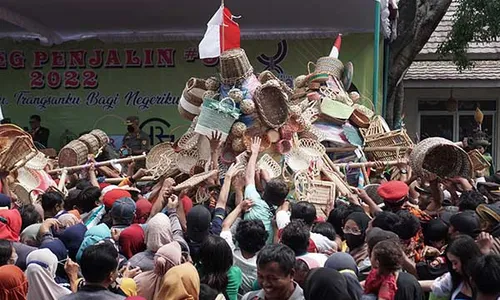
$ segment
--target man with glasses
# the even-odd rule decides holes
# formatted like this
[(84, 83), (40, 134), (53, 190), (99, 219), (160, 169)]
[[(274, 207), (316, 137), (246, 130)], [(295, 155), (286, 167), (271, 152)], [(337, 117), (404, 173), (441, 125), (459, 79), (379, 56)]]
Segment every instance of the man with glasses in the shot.
[(29, 122), (31, 127), (30, 134), (32, 137), (34, 142), (35, 142), (39, 143), (45, 147), (47, 147), (50, 130), (46, 128), (41, 126), (41, 117), (38, 115), (32, 115)]

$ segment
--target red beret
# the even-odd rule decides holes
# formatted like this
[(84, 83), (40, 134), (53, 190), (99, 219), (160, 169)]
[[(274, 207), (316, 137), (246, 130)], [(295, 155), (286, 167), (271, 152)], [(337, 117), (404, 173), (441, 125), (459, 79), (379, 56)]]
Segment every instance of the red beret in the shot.
[(386, 201), (391, 202), (397, 202), (408, 196), (409, 190), (409, 186), (405, 183), (401, 181), (390, 181), (380, 185), (377, 190), (378, 195)]
[(103, 202), (104, 204), (107, 208), (111, 208), (113, 206), (114, 202), (121, 198), (125, 198), (126, 197), (131, 198), (131, 194), (127, 191), (122, 189), (116, 188), (104, 194), (103, 198)]

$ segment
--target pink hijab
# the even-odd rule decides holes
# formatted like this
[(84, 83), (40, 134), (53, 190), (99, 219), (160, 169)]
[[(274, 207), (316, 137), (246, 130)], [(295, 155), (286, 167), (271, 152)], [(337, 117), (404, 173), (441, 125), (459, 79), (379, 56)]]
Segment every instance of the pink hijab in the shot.
[(163, 246), (159, 249), (155, 255), (154, 262), (154, 270), (152, 271), (143, 272), (134, 278), (137, 285), (137, 294), (149, 300), (153, 300), (155, 296), (159, 291), (163, 284), (163, 280), (164, 276), (170, 268), (181, 264), (182, 252), (179, 243), (174, 241)]

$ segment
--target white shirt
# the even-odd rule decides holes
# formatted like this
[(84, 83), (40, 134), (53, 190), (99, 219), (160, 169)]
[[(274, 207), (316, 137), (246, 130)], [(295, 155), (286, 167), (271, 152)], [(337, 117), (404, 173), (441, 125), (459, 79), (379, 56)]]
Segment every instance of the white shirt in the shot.
[(251, 258), (247, 259), (244, 257), (239, 249), (237, 249), (233, 241), (233, 237), (231, 231), (222, 231), (220, 236), (225, 239), (228, 244), (233, 252), (233, 261), (234, 265), (240, 268), (242, 272), (242, 282), (238, 292), (238, 294), (240, 297), (251, 291), (252, 291), (253, 284), (257, 279), (257, 254)]

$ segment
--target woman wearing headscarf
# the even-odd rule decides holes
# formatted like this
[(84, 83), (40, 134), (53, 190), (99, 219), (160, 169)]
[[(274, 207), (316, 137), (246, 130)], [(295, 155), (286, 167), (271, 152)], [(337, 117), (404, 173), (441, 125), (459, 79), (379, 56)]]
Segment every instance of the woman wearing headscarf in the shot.
[(363, 265), (363, 261), (368, 258), (368, 248), (365, 242), (366, 232), (370, 219), (365, 213), (360, 212), (356, 212), (350, 214), (346, 219), (343, 229), (344, 235), (348, 248), (349, 248), (348, 253), (355, 259), (356, 263), (359, 267)]
[(120, 234), (119, 240), (120, 252), (122, 254), (128, 259), (129, 259), (136, 254), (146, 250), (145, 237), (144, 228), (140, 225), (136, 224), (132, 224), (131, 226), (123, 230)]
[(158, 213), (148, 221), (145, 233), (146, 251), (141, 252), (133, 256), (129, 261), (132, 267), (139, 267), (143, 271), (150, 271), (154, 269), (154, 255), (157, 251), (160, 248), (164, 245), (173, 241), (173, 235), (171, 229), (171, 223), (169, 217), (162, 213)]
[(158, 294), (163, 283), (163, 279), (166, 273), (173, 267), (181, 264), (182, 252), (179, 243), (174, 241), (163, 246), (158, 250), (154, 257), (154, 270), (141, 273), (137, 276), (134, 279), (137, 285), (138, 291), (138, 295), (142, 296), (148, 300), (153, 300), (155, 295)]
[(199, 300), (200, 284), (200, 279), (196, 269), (191, 263), (184, 263), (184, 264), (171, 268), (164, 277), (162, 285), (159, 291), (155, 296), (154, 300), (161, 300), (165, 299), (178, 300)]
[(40, 228), (43, 225), (40, 223), (36, 223), (38, 224), (34, 224), (30, 225), (24, 229), (21, 233), (20, 238), (21, 243), (26, 244), (30, 246), (37, 247), (41, 244), (39, 240), (38, 235)]
[(353, 300), (360, 300), (363, 294), (363, 290), (359, 282), (358, 275), (358, 269), (355, 261), (352, 256), (347, 253), (342, 252), (338, 252), (331, 255), (328, 259), (325, 264), (325, 268), (336, 270), (342, 274), (346, 280), (347, 285), (347, 289), (349, 294)]
[(311, 271), (306, 279), (304, 290), (304, 296), (306, 300), (328, 299), (343, 300), (352, 300), (347, 291), (347, 284), (345, 279), (338, 271), (327, 268), (318, 268)]
[(20, 214), (17, 209), (11, 209), (9, 210), (0, 210), (0, 239), (4, 239), (15, 242), (19, 241), (20, 234), (22, 225), (22, 219)]
[(28, 281), (28, 289), (27, 300), (36, 300), (40, 299), (49, 300), (56, 300), (63, 296), (71, 293), (71, 291), (59, 285), (55, 282), (56, 272), (58, 261), (57, 257), (48, 249), (39, 249), (29, 254), (27, 258), (27, 267), (26, 274)]
[(81, 223), (67, 228), (59, 235), (59, 239), (63, 242), (68, 251), (68, 255), (72, 260), (76, 261), (76, 256), (81, 245), (84, 239), (85, 234), (88, 228), (83, 224)]
[(58, 221), (66, 228), (82, 222), (81, 221), (78, 217), (73, 214), (69, 213), (67, 213), (58, 217)]
[(135, 216), (134, 223), (138, 224), (142, 224), (146, 223), (150, 215), (152, 208), (152, 204), (146, 199), (142, 198), (136, 202), (136, 211)]
[(105, 224), (101, 224), (97, 226), (95, 226), (86, 231), (83, 241), (80, 246), (80, 247), (76, 256), (76, 261), (80, 261), (82, 255), (84, 250), (88, 247), (95, 244), (100, 241), (111, 238), (111, 233), (109, 227)]
[(0, 299), (5, 300), (25, 300), (28, 292), (28, 282), (25, 275), (21, 269), (13, 265), (7, 265), (0, 267)]
[(58, 263), (57, 268), (56, 275), (55, 279), (56, 283), (66, 288), (71, 289), (68, 277), (64, 268), (64, 264), (68, 257), (68, 251), (63, 242), (59, 239), (55, 239), (49, 242), (43, 243), (39, 249), (49, 249), (55, 256), (56, 254), (57, 260), (61, 263)]

